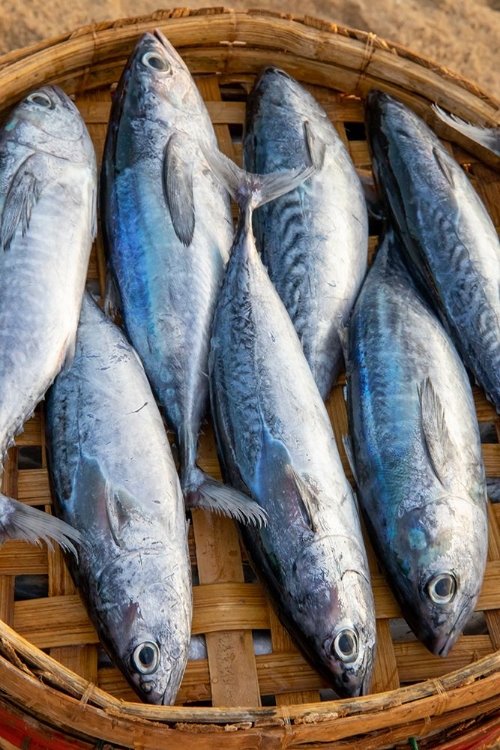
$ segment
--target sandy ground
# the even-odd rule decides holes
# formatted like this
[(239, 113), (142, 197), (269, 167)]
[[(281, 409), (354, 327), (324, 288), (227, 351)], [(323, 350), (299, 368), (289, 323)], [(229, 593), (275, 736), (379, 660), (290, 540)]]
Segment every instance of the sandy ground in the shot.
[[(307, 14), (345, 25), (373, 32), (390, 41), (398, 42), (470, 79), (500, 100), (500, 77), (498, 73), (500, 38), (500, 0), (304, 0), (255, 1), (247, 3), (236, 1), (229, 6), (239, 9), (259, 7), (300, 15)], [(159, 8), (159, 0), (74, 0), (69, 4), (63, 0), (34, 0), (28, 3), (17, 0), (0, 0), (0, 54), (90, 23), (153, 12)], [(192, 0), (187, 7), (204, 7), (211, 4), (205, 0)]]

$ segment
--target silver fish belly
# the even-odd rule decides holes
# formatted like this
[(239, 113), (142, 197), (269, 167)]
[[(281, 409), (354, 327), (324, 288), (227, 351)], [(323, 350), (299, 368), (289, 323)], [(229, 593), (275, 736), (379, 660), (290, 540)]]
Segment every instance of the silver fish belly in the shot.
[(102, 205), (105, 234), (111, 267), (119, 289), (126, 332), (143, 362), (154, 392), (177, 439), (182, 487), (187, 500), (200, 501), (200, 486), (207, 478), (196, 465), (198, 434), (208, 403), (208, 350), (214, 310), (229, 254), (233, 232), (229, 197), (207, 167), (198, 142), (203, 141), (212, 149), (217, 149), (215, 134), (205, 106), (186, 65), (159, 31), (141, 38), (129, 61), (116, 93), (107, 139), (103, 171)]
[(318, 143), (312, 156), (317, 168), (313, 176), (293, 191), (257, 209), (253, 221), (257, 245), (270, 276), (294, 324), (321, 394), (325, 399), (344, 365), (340, 333), (347, 324), (350, 312), (366, 271), (368, 239), (368, 221), (363, 189), (347, 150), (322, 107), (297, 81), (279, 68), (265, 68), (248, 99), (244, 158), (245, 168), (252, 172), (265, 173), (298, 167), (307, 162), (308, 151), (304, 129), (305, 125)]
[[(65, 362), (71, 360), (91, 247), (96, 230), (96, 164), (93, 146), (83, 120), (75, 106), (62, 90), (53, 86), (46, 86), (28, 95), (11, 113), (0, 134), (0, 392), (0, 456), (4, 454)], [(33, 517), (33, 535), (29, 531), (29, 519), (24, 530), (18, 529), (22, 538), (36, 539), (36, 517)], [(15, 521), (11, 518), (11, 527), (6, 536), (16, 536)]]
[(375, 638), (374, 610), (368, 567), (354, 497), (343, 470), (328, 416), (293, 325), (257, 253), (251, 227), (251, 208), (294, 186), (286, 175), (247, 176), (235, 167), (214, 162), (214, 169), (225, 179), (234, 178), (233, 195), (239, 196), (241, 213), (233, 249), (216, 312), (210, 354), (210, 394), (218, 448), (226, 479), (241, 492), (246, 492), (267, 513), (267, 523), (260, 528), (240, 527), (249, 556), (278, 614), (304, 655), (339, 694), (352, 696), (369, 691)]
[(349, 331), (348, 382), (349, 423), (359, 495), (370, 535), (392, 589), (413, 632), (435, 655), (446, 656), (472, 613), (480, 591), (485, 569), (488, 540), (485, 472), (473, 399), (467, 374), (450, 339), (411, 278), (401, 258), (400, 243), (392, 231), (385, 236), (353, 310)]
[(375, 179), (384, 196), (407, 256), (411, 262), (410, 271), (426, 289), (465, 363), (496, 407), (500, 411), (500, 243), (497, 233), (484, 205), (462, 169), (423, 121), (400, 102), (386, 94), (371, 91), (367, 103), (367, 127), (372, 154)]
[(81, 532), (80, 560), (71, 570), (100, 638), (128, 681), (144, 701), (169, 705), (175, 699), (187, 661), (192, 613), (191, 573), (183, 498), (170, 448), (161, 417), (139, 358), (122, 333), (86, 294), (82, 308), (75, 359), (70, 369), (60, 374), (49, 394), (47, 405), (47, 429), (49, 466), (54, 499), (59, 516)]

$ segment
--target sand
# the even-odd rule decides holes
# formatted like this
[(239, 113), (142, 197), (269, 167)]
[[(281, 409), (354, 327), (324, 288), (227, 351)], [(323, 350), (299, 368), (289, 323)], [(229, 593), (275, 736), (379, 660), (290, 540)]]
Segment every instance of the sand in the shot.
[[(466, 77), (500, 100), (500, 77), (498, 73), (500, 38), (500, 0), (310, 0), (302, 2), (298, 0), (258, 1), (250, 3), (236, 1), (230, 6), (236, 8), (260, 7), (298, 15), (308, 14), (340, 24), (373, 32), (389, 41), (397, 42), (428, 58), (437, 62)], [(0, 54), (74, 29), (80, 26), (100, 21), (144, 14), (158, 9), (160, 0), (74, 0), (69, 4), (63, 0), (34, 0), (30, 3), (17, 0), (2, 0), (0, 7)], [(187, 7), (204, 7), (211, 4), (206, 0), (193, 0)]]

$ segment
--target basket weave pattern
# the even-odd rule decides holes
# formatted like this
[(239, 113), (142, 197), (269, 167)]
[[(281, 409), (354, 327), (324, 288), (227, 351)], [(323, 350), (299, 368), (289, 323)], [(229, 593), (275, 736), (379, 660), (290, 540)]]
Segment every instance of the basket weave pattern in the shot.
[[(117, 669), (98, 666), (98, 639), (72, 582), (60, 552), (12, 541), (0, 548), (0, 624), (0, 726), (7, 715), (13, 727), (29, 714), (38, 733), (53, 747), (92, 747), (96, 738), (117, 746), (149, 748), (219, 747), (223, 730), (226, 744), (234, 748), (325, 747), (389, 748), (413, 735), (423, 739), (453, 727), (463, 739), (464, 728), (482, 742), (500, 731), (496, 716), (482, 729), (478, 718), (500, 708), (500, 590), (500, 505), (490, 505), (490, 548), (485, 580), (477, 609), (486, 615), (484, 633), (462, 636), (446, 660), (433, 656), (415, 639), (393, 641), (389, 622), (402, 616), (369, 548), (376, 609), (378, 642), (372, 697), (320, 703), (320, 689), (327, 687), (300, 655), (269, 606), (258, 583), (248, 582), (248, 570), (234, 523), (198, 510), (192, 513), (190, 544), (192, 564), (199, 583), (194, 588), (193, 634), (205, 634), (208, 658), (189, 662), (175, 707), (142, 706)], [(436, 101), (465, 118), (492, 125), (499, 121), (498, 104), (468, 82), (379, 38), (310, 19), (295, 20), (270, 14), (213, 10), (162, 12), (152, 17), (96, 26), (0, 59), (0, 82), (4, 97), (0, 115), (36, 85), (55, 81), (74, 94), (101, 159), (111, 102), (111, 89), (140, 34), (159, 26), (188, 62), (213, 121), (221, 149), (241, 165), (241, 135), (245, 117), (245, 103), (256, 73), (267, 63), (279, 64), (307, 85), (326, 110), (358, 167), (370, 168), (370, 158), (363, 130), (363, 96), (373, 84), (395, 94), (432, 122), (429, 102)], [(44, 414), (42, 406), (25, 426), (5, 465), (1, 490), (29, 504), (50, 509), (51, 501), (45, 458)], [(467, 169), (471, 180), (485, 202), (498, 230), (500, 226), (500, 175), (471, 153), (447, 140), (453, 154)], [(342, 377), (333, 390), (327, 404), (347, 475), (352, 480), (340, 437), (348, 431)], [(38, 599), (15, 600), (16, 578), (20, 576), (43, 576), (48, 588)], [(201, 439), (200, 466), (216, 477), (220, 475), (210, 426)], [(91, 255), (88, 277), (104, 292), (105, 260), (100, 235)], [(477, 387), (474, 392), (479, 422), (491, 423), (500, 438), (500, 420)], [(500, 477), (500, 444), (493, 441), (482, 446), (488, 477)], [(270, 630), (273, 653), (254, 656), (253, 630)], [(26, 447), (39, 450), (43, 468), (19, 468)], [(377, 237), (369, 237), (372, 252)]]

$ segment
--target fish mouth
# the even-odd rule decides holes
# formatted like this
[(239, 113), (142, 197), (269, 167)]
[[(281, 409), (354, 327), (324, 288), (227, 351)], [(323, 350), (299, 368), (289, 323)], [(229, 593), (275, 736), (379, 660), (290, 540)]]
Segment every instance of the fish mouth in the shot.
[(473, 610), (475, 602), (470, 598), (460, 610), (451, 628), (448, 632), (430, 638), (425, 644), (430, 651), (435, 655), (443, 658), (447, 656), (462, 632), (463, 628), (466, 624)]

